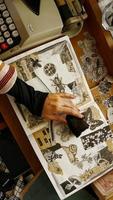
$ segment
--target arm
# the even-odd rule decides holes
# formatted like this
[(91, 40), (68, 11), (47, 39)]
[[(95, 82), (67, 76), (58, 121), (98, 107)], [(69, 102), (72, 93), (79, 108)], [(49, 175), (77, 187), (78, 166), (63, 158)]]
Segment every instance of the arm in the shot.
[(25, 105), (32, 113), (50, 120), (55, 120), (63, 122), (67, 123), (66, 122), (66, 118), (65, 120), (66, 115), (72, 115), (81, 118), (83, 117), (80, 113), (78, 108), (74, 104), (72, 100), (75, 98), (73, 95), (64, 93), (58, 93), (52, 94), (44, 93), (39, 91), (35, 91), (34, 88), (28, 85), (17, 77), (17, 73), (15, 68), (6, 64), (4, 64), (1, 60), (0, 63), (0, 94), (9, 94), (15, 97), (16, 101), (21, 104)]
[(15, 83), (12, 88), (8, 91), (8, 95), (9, 93), (10, 95), (15, 97), (17, 103), (25, 105), (29, 110), (32, 113), (36, 115), (41, 116), (44, 102), (48, 94), (48, 93), (41, 92), (39, 91), (35, 91), (33, 87), (30, 86), (23, 81), (18, 78), (17, 78)]
[(17, 73), (15, 68), (6, 64), (1, 61), (0, 62), (0, 94), (9, 94), (16, 98), (16, 102), (17, 102), (24, 105), (28, 108), (30, 112), (39, 116), (41, 116), (41, 114), (43, 106), (45, 99), (48, 94), (49, 93), (44, 93), (39, 91), (35, 91), (34, 88), (28, 85), (23, 81), (21, 80), (17, 77)]

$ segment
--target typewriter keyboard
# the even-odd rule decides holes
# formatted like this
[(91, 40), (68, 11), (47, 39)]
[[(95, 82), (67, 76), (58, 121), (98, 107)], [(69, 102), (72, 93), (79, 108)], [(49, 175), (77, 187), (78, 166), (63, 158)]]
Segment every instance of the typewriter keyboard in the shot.
[(14, 22), (8, 10), (8, 9), (5, 4), (4, 0), (0, 0), (0, 54), (19, 44), (21, 40), (21, 38)]

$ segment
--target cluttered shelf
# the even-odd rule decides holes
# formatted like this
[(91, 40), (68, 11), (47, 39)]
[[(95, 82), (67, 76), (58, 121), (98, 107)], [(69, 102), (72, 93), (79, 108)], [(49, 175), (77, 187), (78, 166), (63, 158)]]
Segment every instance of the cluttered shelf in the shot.
[(104, 29), (102, 26), (102, 13), (99, 7), (97, 0), (86, 0), (88, 1), (84, 1), (84, 5), (89, 17), (87, 19), (87, 23), (93, 36), (94, 36), (97, 42), (98, 49), (99, 49), (109, 72), (109, 74), (113, 75), (113, 57), (112, 59), (113, 51), (113, 37), (112, 37), (110, 32), (105, 30)]

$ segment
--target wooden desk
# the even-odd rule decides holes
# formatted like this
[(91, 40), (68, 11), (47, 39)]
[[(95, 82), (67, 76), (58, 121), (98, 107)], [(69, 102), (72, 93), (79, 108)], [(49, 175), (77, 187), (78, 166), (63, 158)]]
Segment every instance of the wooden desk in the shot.
[[(101, 54), (108, 69), (108, 72), (113, 75), (113, 53), (112, 55), (113, 47), (113, 41), (110, 34), (102, 29), (101, 24), (101, 14), (96, 0), (85, 0), (84, 4), (87, 12), (90, 17), (87, 19), (84, 25), (83, 29), (79, 35), (71, 39), (72, 44), (78, 57), (79, 58), (82, 53), (80, 49), (80, 48), (77, 47), (77, 41), (83, 38), (83, 33), (87, 31), (89, 32), (95, 37), (100, 54)], [(23, 129), (18, 120), (9, 102), (8, 98), (4, 95), (0, 97), (0, 112), (2, 115), (5, 121), (16, 141), (24, 155), (34, 173), (37, 173), (41, 166), (25, 134)], [(93, 20), (93, 24), (92, 26), (92, 22)]]

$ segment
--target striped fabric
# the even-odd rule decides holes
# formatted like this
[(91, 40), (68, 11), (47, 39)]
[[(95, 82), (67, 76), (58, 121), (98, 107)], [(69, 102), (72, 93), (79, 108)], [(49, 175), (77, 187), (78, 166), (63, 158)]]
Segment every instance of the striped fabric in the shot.
[(5, 63), (3, 63), (0, 59), (0, 94), (4, 94), (8, 92), (13, 86), (17, 78), (17, 73), (15, 68)]

